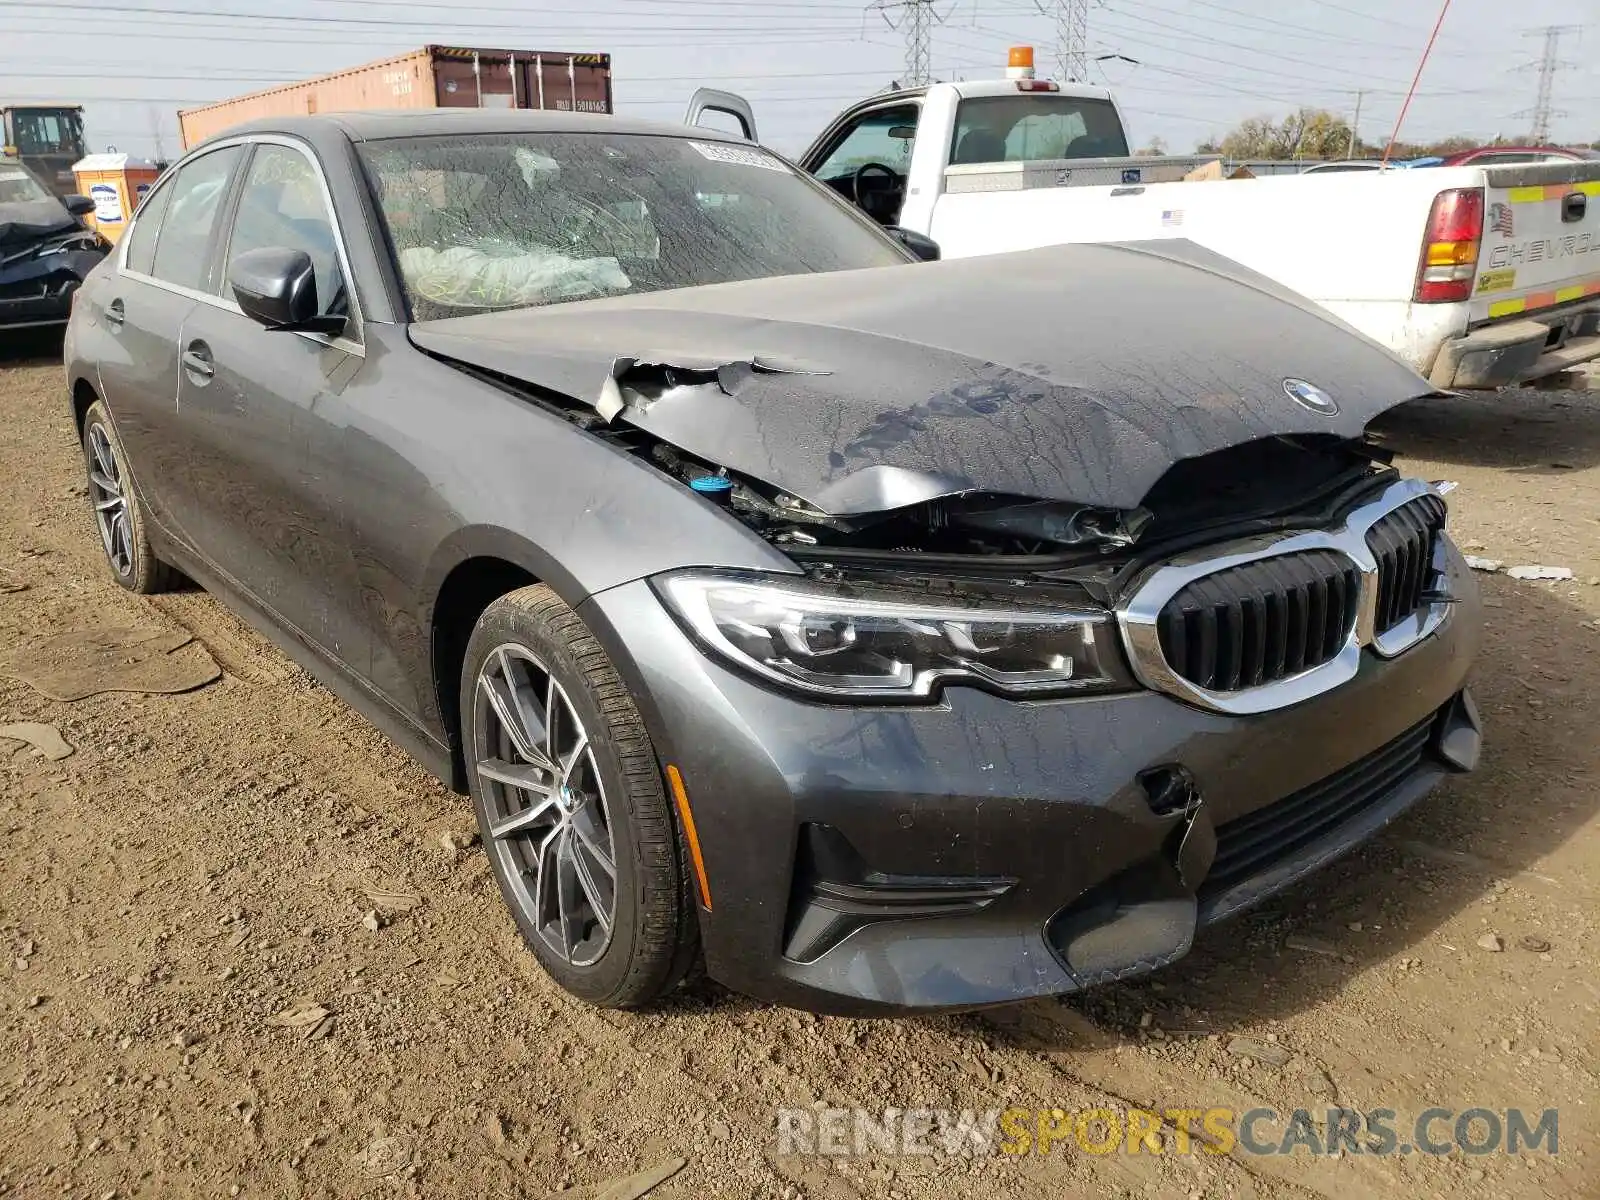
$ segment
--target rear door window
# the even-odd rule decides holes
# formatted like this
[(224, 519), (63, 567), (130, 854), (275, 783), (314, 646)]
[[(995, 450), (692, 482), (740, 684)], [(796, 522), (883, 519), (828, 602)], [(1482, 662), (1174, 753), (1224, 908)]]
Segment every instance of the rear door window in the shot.
[(181, 167), (169, 188), (172, 194), (161, 220), (151, 275), (163, 282), (198, 290), (205, 286), (209, 253), (218, 216), (230, 179), (243, 151), (242, 146), (229, 146), (208, 153)]
[(128, 270), (147, 275), (152, 273), (158, 236), (163, 216), (174, 190), (169, 183), (160, 187), (146, 199), (139, 209), (133, 228), (129, 234), (124, 266)]

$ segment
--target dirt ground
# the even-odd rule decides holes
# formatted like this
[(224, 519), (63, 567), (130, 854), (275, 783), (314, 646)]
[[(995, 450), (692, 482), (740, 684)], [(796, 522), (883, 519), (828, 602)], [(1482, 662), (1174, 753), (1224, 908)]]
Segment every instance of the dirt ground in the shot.
[[(228, 1196), (633, 1197), (604, 1183), (679, 1158), (687, 1165), (649, 1194), (655, 1200), (701, 1197), (927, 1200), (938, 1197), (1600, 1197), (1600, 739), (1600, 392), (1532, 392), (1421, 404), (1388, 418), (1385, 430), (1415, 474), (1458, 480), (1452, 528), (1473, 554), (1573, 568), (1572, 584), (1483, 577), (1489, 627), (1474, 687), (1489, 730), (1479, 773), (1450, 782), (1372, 844), (1265, 909), (1208, 934), (1177, 968), (1082, 998), (953, 1018), (852, 1023), (764, 1007), (703, 984), (650, 1015), (602, 1014), (568, 999), (540, 974), (499, 901), (466, 805), (202, 592), (140, 600), (112, 586), (91, 528), (58, 365), (46, 345), (0, 363), (0, 655), (57, 633), (106, 625), (192, 631), (224, 668), (221, 681), (181, 696), (105, 694), (66, 704), (0, 678), (0, 720), (54, 723), (76, 752), (50, 762), (20, 743), (0, 741), (0, 1194), (30, 1197)], [(1209, 1154), (842, 1158), (779, 1155), (774, 1129), (779, 1106), (1316, 1108), (1336, 1102), (1364, 1109), (1560, 1108), (1559, 1156), (1259, 1157)], [(303, 1001), (327, 1008), (332, 1019), (288, 1028), (273, 1019)], [(1248, 1056), (1233, 1037), (1269, 1045)]]

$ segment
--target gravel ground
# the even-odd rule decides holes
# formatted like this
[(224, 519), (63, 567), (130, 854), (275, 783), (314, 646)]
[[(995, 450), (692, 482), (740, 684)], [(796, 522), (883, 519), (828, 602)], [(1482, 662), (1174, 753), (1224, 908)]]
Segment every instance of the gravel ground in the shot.
[[(652, 1014), (599, 1013), (572, 1002), (544, 979), (520, 944), (472, 836), (471, 809), (202, 592), (140, 600), (112, 586), (92, 533), (57, 363), (25, 345), (0, 362), (0, 652), (95, 624), (193, 632), (224, 668), (221, 681), (184, 696), (105, 694), (61, 704), (0, 678), (0, 720), (54, 723), (76, 752), (53, 762), (12, 741), (0, 745), (0, 1194), (34, 1197), (227, 1196), (634, 1197), (645, 1184), (605, 1190), (619, 1176), (685, 1160), (651, 1197), (1246, 1197), (1599, 1197), (1600, 829), (1595, 728), (1600, 636), (1600, 393), (1535, 391), (1418, 404), (1387, 418), (1384, 431), (1414, 473), (1458, 480), (1452, 528), (1473, 553), (1515, 564), (1566, 565), (1577, 578), (1557, 585), (1484, 576), (1490, 627), (1474, 687), (1489, 728), (1486, 761), (1475, 776), (1450, 782), (1375, 842), (1263, 910), (1208, 934), (1177, 968), (1068, 1003), (1042, 1002), (975, 1016), (878, 1022), (823, 1019), (755, 1004), (703, 983)], [(1315, 1107), (1337, 1103), (1368, 1109), (1560, 1108), (1560, 1155), (1265, 1157), (1208, 1153), (826, 1158), (779, 1154), (774, 1111), (784, 1105), (956, 1108)], [(284, 1025), (313, 1005), (329, 1017)]]

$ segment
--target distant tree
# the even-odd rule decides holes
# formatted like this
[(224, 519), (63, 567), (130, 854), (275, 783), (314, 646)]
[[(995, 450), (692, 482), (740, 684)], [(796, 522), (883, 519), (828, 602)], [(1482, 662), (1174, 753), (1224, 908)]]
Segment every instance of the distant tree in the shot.
[(1342, 117), (1326, 110), (1303, 108), (1278, 121), (1268, 117), (1254, 117), (1243, 121), (1221, 141), (1218, 148), (1222, 154), (1234, 159), (1320, 159), (1345, 157), (1351, 146), (1351, 128)]
[(1135, 156), (1142, 157), (1160, 157), (1165, 156), (1169, 153), (1167, 144), (1164, 139), (1154, 135), (1144, 147), (1135, 151)]

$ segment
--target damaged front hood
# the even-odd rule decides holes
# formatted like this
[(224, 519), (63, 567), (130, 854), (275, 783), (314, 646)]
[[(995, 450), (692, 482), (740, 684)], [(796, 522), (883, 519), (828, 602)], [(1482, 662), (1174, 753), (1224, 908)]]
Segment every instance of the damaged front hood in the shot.
[[(1293, 433), (1359, 438), (1374, 415), (1433, 389), (1401, 361), (1292, 292), (1190, 242), (1076, 246), (892, 268), (784, 277), (417, 323), (410, 336), (425, 351), (575, 398), (716, 465), (757, 478), (836, 516), (879, 512), (953, 493), (984, 492), (1132, 509), (1174, 463), (1258, 439)], [(1334, 400), (1336, 413), (1306, 404), (1304, 387), (1285, 381), (1305, 381)]]
[(79, 228), (79, 223), (57, 199), (35, 201), (17, 201), (0, 203), (0, 253), (8, 253), (31, 241), (36, 241)]

